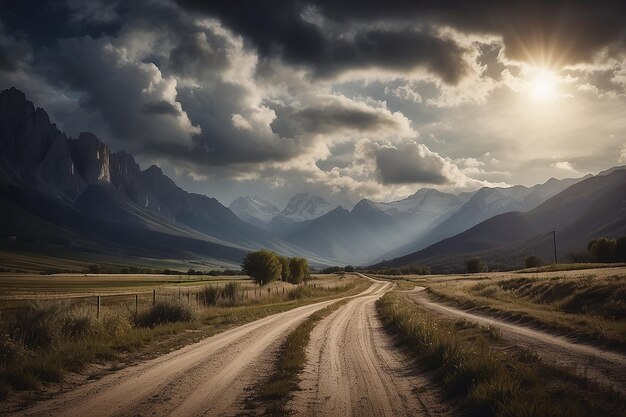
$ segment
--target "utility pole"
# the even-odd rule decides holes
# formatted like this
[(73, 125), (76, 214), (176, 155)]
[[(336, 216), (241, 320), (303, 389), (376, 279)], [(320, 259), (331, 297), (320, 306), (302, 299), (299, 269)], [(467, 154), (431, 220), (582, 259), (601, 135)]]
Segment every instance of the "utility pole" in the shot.
[(557, 264), (558, 263), (557, 256), (556, 236), (556, 231), (552, 231), (553, 236), (554, 252), (554, 256), (555, 264)]

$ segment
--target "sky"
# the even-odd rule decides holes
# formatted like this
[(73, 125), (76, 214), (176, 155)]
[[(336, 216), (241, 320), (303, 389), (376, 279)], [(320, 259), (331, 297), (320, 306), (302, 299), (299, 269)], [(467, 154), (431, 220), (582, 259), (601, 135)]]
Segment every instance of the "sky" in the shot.
[(426, 186), (449, 192), (471, 191), (484, 186), (533, 185), (550, 179), (581, 176), (626, 163), (626, 3), (622, 1), (427, 1), (255, 0), (227, 1), (161, 0), (0, 0), (0, 90), (14, 86), (24, 91), (35, 106), (44, 107), (58, 127), (74, 138), (82, 131), (92, 131), (113, 149), (131, 151), (143, 169), (156, 163), (184, 189), (213, 196), (226, 205), (240, 195), (257, 195), (282, 207), (294, 193), (309, 192), (346, 206), (363, 198), (381, 201), (399, 200)]

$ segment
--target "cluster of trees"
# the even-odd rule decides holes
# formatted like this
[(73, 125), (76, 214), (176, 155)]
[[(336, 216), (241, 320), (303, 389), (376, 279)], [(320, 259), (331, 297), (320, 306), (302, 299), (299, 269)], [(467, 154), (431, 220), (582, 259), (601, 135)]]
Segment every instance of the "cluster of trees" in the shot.
[(477, 273), (488, 272), (488, 268), (486, 263), (480, 258), (479, 257), (476, 257), (466, 260), (466, 268), (468, 273)]
[(534, 255), (532, 255), (525, 258), (525, 259), (524, 265), (525, 263), (525, 268), (535, 268), (541, 266), (543, 263), (542, 259)]
[(342, 267), (338, 266), (328, 267), (321, 270), (322, 274), (329, 274), (345, 272), (352, 273), (350, 272), (355, 272), (355, 267), (351, 265), (346, 265), (348, 266)]
[(248, 253), (245, 258), (242, 264), (242, 269), (243, 273), (249, 276), (255, 281), (261, 285), (265, 285), (276, 280), (280, 280), (294, 284), (298, 284), (306, 280), (310, 277), (310, 272), (308, 262), (305, 258), (289, 258), (278, 255), (271, 251), (263, 249), (263, 250)]
[(626, 236), (622, 236), (615, 239), (608, 239), (603, 237), (601, 238), (591, 240), (587, 246), (589, 260), (593, 262), (607, 263), (610, 262), (626, 262)]

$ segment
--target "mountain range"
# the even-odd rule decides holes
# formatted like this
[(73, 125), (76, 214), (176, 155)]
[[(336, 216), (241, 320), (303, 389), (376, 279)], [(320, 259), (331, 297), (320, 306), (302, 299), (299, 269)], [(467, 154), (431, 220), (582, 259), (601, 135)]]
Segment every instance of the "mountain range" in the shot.
[(11, 88), (0, 93), (0, 252), (52, 254), (69, 258), (91, 254), (125, 257), (198, 260), (219, 265), (237, 265), (248, 251), (265, 247), (290, 256), (304, 256), (317, 265), (367, 265), (378, 261), (378, 266), (400, 266), (421, 263), (438, 268), (459, 269), (468, 254), (480, 254), (492, 262), (519, 265), (524, 255), (531, 253), (549, 258), (549, 231), (556, 230), (560, 242), (559, 255), (582, 248), (588, 239), (602, 235), (612, 236), (624, 229), (624, 170), (618, 167), (592, 177), (555, 179), (531, 187), (487, 188), (457, 195), (427, 188), (420, 189), (405, 199), (389, 202), (360, 201), (350, 210), (331, 204), (319, 196), (303, 193), (293, 196), (282, 210), (272, 203), (254, 195), (237, 198), (227, 208), (214, 198), (184, 191), (156, 165), (142, 169), (131, 154), (123, 151), (114, 152), (96, 136), (87, 132), (80, 133), (77, 138), (68, 137), (51, 122), (46, 112), (30, 103), (21, 91)]

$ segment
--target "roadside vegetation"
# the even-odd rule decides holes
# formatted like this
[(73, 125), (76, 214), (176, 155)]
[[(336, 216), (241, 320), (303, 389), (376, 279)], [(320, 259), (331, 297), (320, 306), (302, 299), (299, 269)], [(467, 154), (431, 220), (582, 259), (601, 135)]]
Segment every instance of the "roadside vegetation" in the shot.
[(346, 278), (314, 279), (307, 285), (296, 286), (282, 284), (264, 293), (263, 297), (250, 297), (250, 291), (237, 282), (231, 282), (224, 285), (207, 285), (200, 289), (197, 298), (174, 296), (156, 303), (135, 313), (126, 304), (108, 305), (97, 318), (93, 308), (65, 301), (31, 302), (3, 311), (0, 323), (0, 398), (5, 399), (13, 391), (34, 390), (43, 383), (63, 381), (67, 373), (83, 371), (90, 363), (107, 363), (114, 367), (143, 357), (156, 355), (268, 315), (288, 310), (302, 305), (358, 293), (370, 284), (354, 275)]
[(283, 257), (269, 250), (264, 249), (262, 250), (248, 253), (243, 262), (242, 267), (242, 271), (260, 285), (265, 285), (274, 281), (281, 280), (294, 284), (299, 284), (310, 278), (310, 272), (308, 262), (305, 258), (289, 258)]
[(615, 392), (577, 376), (570, 371), (545, 364), (532, 352), (515, 348), (504, 351), (497, 349), (500, 337), (496, 329), (482, 328), (462, 320), (458, 321), (436, 318), (409, 301), (399, 293), (388, 293), (377, 302), (377, 308), (389, 328), (400, 336), (404, 344), (412, 350), (421, 366), (431, 370), (437, 379), (443, 381), (444, 392), (451, 398), (457, 399), (461, 402), (460, 410), (463, 415), (474, 417), (512, 417), (531, 416), (570, 417), (600, 415), (609, 417), (626, 415), (626, 406), (623, 398)]
[(310, 340), (310, 334), (318, 322), (345, 304), (348, 300), (342, 300), (314, 313), (290, 333), (279, 349), (274, 372), (255, 388), (253, 395), (248, 401), (247, 408), (264, 408), (262, 415), (277, 416), (288, 416), (292, 414), (291, 410), (287, 409), (286, 405), (292, 397), (292, 393), (298, 389), (299, 375), (306, 363), (306, 349)]
[(453, 302), (466, 309), (474, 309), (506, 319), (538, 326), (560, 334), (564, 334), (581, 340), (598, 342), (622, 351), (626, 350), (626, 273), (603, 270), (584, 273), (579, 272), (563, 275), (525, 276), (521, 277), (510, 274), (503, 277), (487, 277), (479, 281), (459, 280), (427, 284), (428, 290), (434, 295)]

